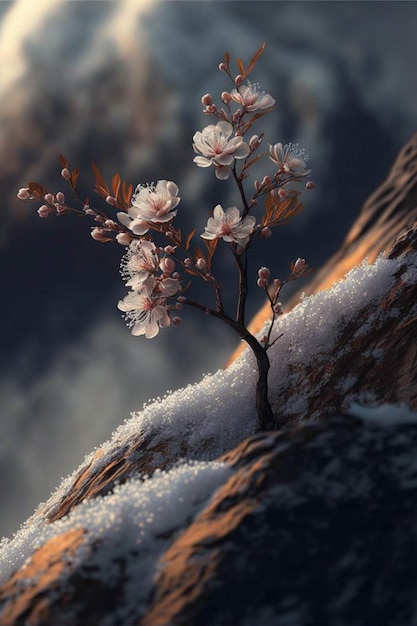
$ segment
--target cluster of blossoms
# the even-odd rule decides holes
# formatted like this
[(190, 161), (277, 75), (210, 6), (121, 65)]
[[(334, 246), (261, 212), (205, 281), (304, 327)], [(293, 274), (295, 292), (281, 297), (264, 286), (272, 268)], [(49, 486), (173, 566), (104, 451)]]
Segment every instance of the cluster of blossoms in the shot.
[[(181, 323), (177, 312), (187, 305), (197, 308), (226, 322), (252, 349), (258, 362), (257, 405), (261, 426), (268, 428), (275, 423), (267, 397), (268, 349), (276, 340), (271, 335), (275, 318), (282, 312), (278, 299), (283, 284), (306, 274), (307, 266), (302, 258), (290, 264), (290, 275), (282, 282), (275, 278), (270, 284), (270, 270), (262, 266), (258, 272), (257, 283), (265, 292), (271, 306), (271, 321), (268, 334), (258, 340), (247, 329), (244, 317), (248, 286), (247, 251), (255, 239), (272, 236), (272, 229), (300, 211), (303, 206), (297, 201), (300, 194), (291, 184), (301, 182), (310, 174), (305, 153), (297, 144), (270, 143), (266, 152), (260, 152), (264, 134), (247, 135), (253, 124), (274, 108), (275, 100), (246, 78), (264, 50), (264, 44), (257, 52), (246, 70), (238, 58), (239, 75), (232, 76), (228, 54), (218, 68), (232, 80), (233, 90), (221, 92), (221, 106), (216, 106), (210, 93), (202, 96), (203, 113), (217, 120), (193, 135), (194, 163), (201, 168), (214, 167), (215, 176), (221, 181), (232, 178), (238, 188), (241, 206), (224, 207), (216, 205), (201, 237), (205, 245), (205, 251), (191, 245), (195, 234), (193, 229), (186, 238), (173, 225), (180, 201), (178, 186), (173, 181), (161, 180), (155, 183), (138, 185), (134, 191), (115, 174), (110, 190), (97, 167), (93, 164), (96, 183), (95, 190), (117, 214), (110, 217), (104, 209), (92, 207), (88, 201), (82, 202), (75, 191), (79, 170), (70, 171), (66, 158), (61, 155), (62, 177), (69, 183), (80, 208), (74, 208), (67, 203), (63, 192), (52, 194), (35, 182), (19, 190), (18, 197), (23, 200), (34, 199), (42, 203), (38, 211), (40, 217), (71, 212), (91, 216), (96, 223), (90, 232), (93, 238), (100, 242), (115, 241), (127, 247), (121, 266), (121, 273), (130, 292), (117, 304), (133, 334), (153, 338), (163, 328)], [(239, 278), (239, 291), (235, 317), (226, 313), (221, 294), (221, 284), (212, 271), (212, 260), (220, 239), (227, 243), (236, 262)], [(187, 289), (193, 279), (203, 279), (214, 291), (217, 306), (213, 308), (187, 298)], [(265, 156), (272, 171), (260, 180), (254, 180), (251, 193), (245, 186), (251, 167)], [(163, 245), (157, 245), (153, 237), (165, 238)], [(314, 183), (306, 182), (306, 188), (312, 188)]]

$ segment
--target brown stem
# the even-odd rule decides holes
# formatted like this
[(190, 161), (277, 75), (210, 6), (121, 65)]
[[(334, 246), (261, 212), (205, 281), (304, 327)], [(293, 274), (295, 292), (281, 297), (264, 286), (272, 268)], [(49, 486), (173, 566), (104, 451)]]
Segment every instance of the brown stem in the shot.
[(248, 344), (254, 353), (257, 362), (258, 372), (258, 376), (256, 384), (256, 407), (261, 430), (272, 430), (280, 427), (282, 424), (278, 418), (273, 413), (268, 397), (268, 375), (270, 367), (270, 363), (266, 348), (259, 343), (255, 336), (250, 333), (244, 325), (234, 320), (226, 314), (217, 311), (192, 300), (186, 299), (184, 304), (194, 307), (212, 316), (222, 320), (237, 332), (240, 338)]

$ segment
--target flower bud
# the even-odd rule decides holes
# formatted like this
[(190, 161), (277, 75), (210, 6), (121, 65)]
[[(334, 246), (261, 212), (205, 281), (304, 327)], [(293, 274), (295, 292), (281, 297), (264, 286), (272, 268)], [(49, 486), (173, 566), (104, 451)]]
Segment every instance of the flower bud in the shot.
[(178, 296), (177, 298), (177, 302), (180, 303), (181, 303), (185, 302), (186, 298), (185, 296)]
[(312, 181), (308, 181), (305, 186), (305, 187), (307, 190), (314, 189), (315, 187), (315, 183)]
[(267, 280), (266, 280), (263, 278), (258, 278), (257, 281), (257, 286), (261, 288), (266, 288), (267, 286)]
[(55, 203), (56, 210), (58, 214), (61, 214), (67, 211), (67, 209), (65, 205), (59, 203)]
[(175, 248), (173, 247), (174, 246), (168, 245), (164, 247), (164, 250), (166, 253), (173, 254), (175, 253)]
[(71, 176), (70, 172), (67, 168), (63, 168), (61, 171), (61, 176), (66, 180), (70, 180)]
[(44, 197), (45, 201), (49, 204), (53, 204), (54, 202), (54, 196), (50, 193), (46, 193)]
[(124, 233), (119, 233), (116, 237), (117, 242), (122, 245), (127, 246), (131, 243), (132, 240), (128, 233), (122, 232)]
[(276, 278), (277, 279), (274, 279), (273, 283), (275, 291), (277, 292), (281, 289), (282, 285), (281, 281), (280, 280)]
[(262, 228), (261, 233), (260, 233), (262, 237), (266, 238), (270, 238), (272, 236), (272, 232), (271, 228), (267, 227), (263, 227), (265, 228)]
[(97, 228), (95, 228), (92, 229), (91, 233), (90, 233), (92, 238), (97, 241), (102, 241), (106, 238), (104, 233), (105, 233), (104, 229), (95, 227)]
[(176, 279), (180, 279), (180, 274), (178, 272), (174, 272), (172, 275), (172, 278)]
[(267, 280), (268, 278), (269, 280), (270, 272), (269, 268), (263, 266), (258, 270), (258, 274), (259, 278), (265, 279)]
[(112, 196), (108, 195), (105, 200), (109, 205), (114, 206), (116, 205), (116, 199)]
[(186, 267), (190, 267), (192, 264), (192, 262), (190, 258), (188, 257), (184, 260), (184, 264)]
[(29, 199), (30, 195), (29, 189), (27, 188), (20, 188), (17, 194), (17, 197), (22, 200), (26, 200)]
[(56, 201), (60, 204), (64, 204), (65, 202), (65, 197), (64, 193), (60, 191), (56, 195)]
[(294, 266), (294, 270), (295, 272), (299, 272), (303, 271), (306, 267), (307, 265), (305, 261), (305, 259), (298, 258), (295, 263)]
[(212, 104), (212, 98), (210, 94), (206, 94), (202, 97), (201, 101), (203, 105), (207, 106)]
[(280, 198), (284, 199), (288, 197), (288, 191), (283, 188), (279, 188), (277, 193)]
[(107, 219), (104, 223), (105, 226), (110, 229), (114, 229), (116, 226), (115, 222), (113, 220)]
[(271, 183), (271, 177), (269, 175), (265, 175), (261, 183), (261, 186), (269, 186)]
[(180, 317), (176, 316), (172, 318), (172, 325), (175, 327), (180, 325), (182, 321), (182, 319)]
[(243, 80), (243, 76), (240, 74), (238, 74), (235, 78), (234, 82), (235, 82), (236, 87), (238, 87), (242, 84)]
[(175, 263), (172, 258), (168, 257), (165, 257), (160, 261), (159, 266), (162, 272), (170, 274), (174, 271), (175, 267)]
[(48, 217), (48, 216), (51, 211), (50, 207), (46, 206), (47, 205), (42, 205), (37, 211), (39, 217), (44, 218)]
[(255, 136), (252, 136), (249, 142), (249, 145), (252, 151), (259, 147), (261, 140), (258, 135), (253, 135)]
[(218, 67), (220, 72), (221, 71), (223, 72), (227, 71), (227, 67), (225, 63), (221, 62), (223, 63), (220, 63)]
[(282, 310), (281, 303), (276, 303), (273, 307), (273, 312), (276, 314), (280, 315), (284, 312)]
[(232, 97), (230, 93), (225, 91), (223, 93), (222, 91), (221, 97), (222, 101), (227, 105), (232, 101)]
[(206, 269), (207, 265), (205, 260), (201, 257), (197, 259), (196, 265), (197, 269), (203, 271)]

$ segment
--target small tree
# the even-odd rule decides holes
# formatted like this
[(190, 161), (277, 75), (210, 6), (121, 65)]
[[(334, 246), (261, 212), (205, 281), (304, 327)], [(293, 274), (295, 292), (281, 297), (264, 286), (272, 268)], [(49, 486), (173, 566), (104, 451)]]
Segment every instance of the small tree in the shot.
[[(79, 169), (70, 170), (67, 159), (61, 155), (62, 176), (69, 184), (72, 194), (72, 204), (68, 202), (63, 192), (51, 193), (40, 184), (31, 182), (17, 194), (20, 199), (41, 202), (38, 213), (41, 218), (71, 213), (91, 217), (96, 223), (90, 235), (99, 242), (115, 241), (127, 248), (121, 263), (121, 273), (130, 292), (118, 304), (133, 335), (154, 338), (160, 329), (178, 325), (182, 321), (178, 314), (185, 307), (193, 307), (226, 323), (251, 347), (257, 361), (256, 406), (261, 429), (272, 429), (281, 426), (279, 416), (273, 413), (268, 397), (269, 348), (280, 338), (272, 334), (274, 323), (282, 311), (278, 300), (283, 285), (309, 273), (305, 261), (299, 258), (291, 264), (289, 276), (283, 281), (276, 278), (270, 281), (270, 269), (262, 266), (258, 272), (257, 285), (265, 294), (270, 304), (271, 318), (266, 335), (258, 338), (247, 329), (245, 314), (248, 291), (248, 251), (255, 241), (270, 237), (273, 229), (301, 211), (300, 192), (290, 186), (306, 179), (310, 172), (307, 167), (307, 157), (297, 144), (269, 144), (267, 153), (259, 151), (265, 134), (248, 136), (253, 124), (273, 109), (276, 100), (246, 79), (265, 48), (263, 43), (245, 70), (242, 60), (237, 60), (239, 74), (232, 76), (229, 53), (218, 67), (233, 82), (233, 90), (222, 92), (220, 109), (209, 94), (203, 95), (204, 114), (215, 117), (217, 122), (194, 134), (193, 143), (196, 166), (213, 169), (219, 181), (231, 179), (238, 189), (239, 205), (224, 209), (220, 203), (214, 208), (203, 233), (199, 235), (205, 247), (195, 244), (196, 229), (185, 235), (173, 225), (180, 199), (177, 185), (172, 181), (163, 180), (150, 184), (139, 184), (135, 190), (115, 173), (109, 188), (94, 162), (95, 191), (116, 214), (109, 214), (109, 210), (80, 199), (76, 191)], [(228, 246), (236, 265), (239, 285), (234, 316), (226, 311), (223, 300), (221, 282), (212, 264), (220, 239)], [(215, 308), (187, 297), (189, 285), (196, 280), (203, 280), (215, 293)], [(265, 157), (273, 166), (273, 171), (261, 180), (253, 180), (250, 193), (247, 184), (252, 166)], [(306, 188), (312, 188), (314, 183), (306, 182)]]

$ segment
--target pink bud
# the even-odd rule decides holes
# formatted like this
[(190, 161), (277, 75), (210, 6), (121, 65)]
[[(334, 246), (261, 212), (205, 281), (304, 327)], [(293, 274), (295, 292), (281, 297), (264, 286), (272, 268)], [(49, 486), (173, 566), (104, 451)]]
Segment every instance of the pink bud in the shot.
[(283, 199), (288, 197), (288, 191), (282, 188), (280, 188), (277, 193), (278, 193), (278, 196)]
[(164, 250), (166, 253), (173, 254), (175, 253), (175, 248), (173, 246), (169, 245), (168, 245), (166, 246), (165, 246)]
[(220, 71), (224, 72), (227, 71), (227, 67), (225, 63), (221, 62), (223, 63), (220, 63), (218, 67)]
[(95, 210), (91, 209), (88, 205), (85, 205), (83, 209), (86, 215), (92, 216), (96, 216), (96, 214)]
[(174, 272), (172, 275), (172, 278), (176, 279), (180, 279), (180, 274), (178, 272)]
[(255, 190), (258, 191), (260, 188), (260, 184), (258, 180), (255, 180), (254, 183)]
[(271, 177), (269, 175), (265, 175), (263, 179), (261, 185), (264, 186), (269, 186), (271, 183)]
[(177, 298), (177, 302), (181, 303), (185, 302), (186, 298), (187, 297), (182, 296), (178, 296)]
[(66, 206), (58, 203), (55, 203), (56, 210), (58, 214), (61, 214), (67, 211), (67, 210)]
[(184, 261), (184, 265), (188, 267), (189, 267), (193, 264), (192, 263), (191, 259), (187, 257)]
[(305, 269), (306, 265), (305, 259), (298, 258), (295, 263), (294, 266), (294, 272), (299, 272)]
[(243, 76), (239, 74), (235, 77), (234, 83), (235, 82), (236, 87), (238, 87), (242, 84), (243, 80)]
[(112, 196), (108, 195), (110, 196), (107, 196), (105, 201), (110, 205), (115, 206), (116, 204), (116, 199)]
[(212, 104), (212, 98), (210, 94), (205, 94), (202, 98), (201, 100), (202, 104), (207, 106)]
[(222, 101), (227, 105), (232, 101), (232, 97), (230, 93), (225, 91), (223, 93), (222, 91), (221, 97)]
[(257, 286), (261, 288), (265, 288), (267, 285), (267, 281), (263, 278), (258, 278), (257, 281)]
[(109, 219), (105, 220), (104, 224), (107, 228), (114, 229), (116, 226), (115, 222), (112, 220)]
[(172, 318), (172, 325), (175, 327), (180, 325), (182, 321), (182, 319), (180, 317), (176, 316)]
[(61, 176), (66, 180), (70, 180), (71, 176), (70, 172), (67, 168), (63, 168), (61, 171)]
[(270, 238), (272, 236), (272, 232), (271, 228), (267, 227), (263, 227), (261, 231), (261, 236), (266, 238)]
[(275, 280), (274, 278), (273, 284), (276, 291), (279, 291), (280, 287), (281, 289), (282, 284), (280, 280), (276, 278)]
[(60, 191), (56, 195), (56, 201), (61, 204), (64, 204), (65, 202), (65, 197), (64, 193)]
[(104, 230), (100, 228), (93, 228), (91, 232), (91, 235), (94, 240), (99, 241), (103, 241), (105, 238)]
[(252, 136), (249, 142), (249, 147), (250, 145), (251, 150), (254, 150), (260, 145), (261, 141), (258, 135), (253, 135), (255, 136)]
[(54, 196), (50, 193), (46, 193), (44, 197), (45, 201), (49, 204), (53, 204), (54, 202)]
[(259, 342), (265, 344), (267, 343), (268, 339), (266, 335), (264, 335), (260, 340), (259, 338)]
[(48, 217), (48, 216), (51, 211), (51, 210), (48, 206), (44, 205), (42, 205), (37, 211), (39, 217), (44, 218)]
[(174, 271), (175, 267), (175, 262), (169, 257), (165, 257), (160, 261), (159, 266), (162, 272), (170, 274)]
[(204, 271), (206, 268), (207, 267), (206, 262), (202, 257), (198, 258), (198, 259), (196, 263), (196, 267), (200, 270)]
[(315, 183), (312, 181), (308, 181), (305, 186), (307, 190), (314, 189), (315, 187)]
[(20, 188), (17, 194), (17, 197), (22, 200), (26, 200), (29, 199), (30, 195), (29, 189), (27, 188)]
[(266, 279), (266, 280), (269, 279), (270, 273), (270, 272), (269, 268), (265, 267), (261, 267), (258, 271), (258, 274), (259, 278)]
[(182, 310), (183, 308), (183, 304), (181, 302), (177, 302), (175, 305), (175, 309), (178, 310)]
[(117, 242), (122, 245), (127, 246), (131, 243), (132, 239), (131, 238), (128, 234), (123, 232), (124, 233), (119, 233), (116, 237)]
[(279, 315), (283, 313), (281, 305), (281, 303), (276, 303), (273, 307), (273, 311), (274, 313)]

